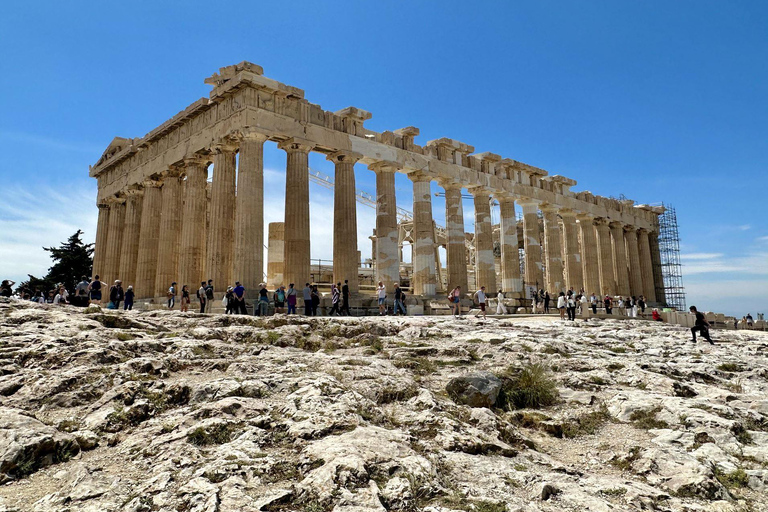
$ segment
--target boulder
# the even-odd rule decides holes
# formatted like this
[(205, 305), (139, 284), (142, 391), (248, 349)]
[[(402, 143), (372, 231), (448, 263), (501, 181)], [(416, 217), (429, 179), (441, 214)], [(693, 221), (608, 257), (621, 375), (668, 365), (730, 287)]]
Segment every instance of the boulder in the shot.
[(502, 387), (502, 381), (492, 373), (481, 371), (454, 378), (446, 385), (446, 390), (451, 398), (458, 404), (467, 405), (471, 407), (483, 407), (490, 408), (496, 405), (497, 400)]

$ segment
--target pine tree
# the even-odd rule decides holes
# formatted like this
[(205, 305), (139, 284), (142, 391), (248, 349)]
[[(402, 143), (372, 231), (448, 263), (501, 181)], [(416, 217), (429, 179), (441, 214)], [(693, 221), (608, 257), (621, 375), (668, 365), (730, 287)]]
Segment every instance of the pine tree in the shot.
[(30, 290), (39, 290), (46, 293), (59, 283), (64, 284), (71, 293), (82, 276), (91, 276), (93, 244), (84, 244), (81, 239), (82, 229), (78, 231), (59, 247), (43, 247), (43, 249), (51, 254), (51, 258), (54, 262), (53, 266), (49, 268), (48, 274), (42, 279), (29, 275), (29, 280), (18, 284), (17, 291), (26, 288)]

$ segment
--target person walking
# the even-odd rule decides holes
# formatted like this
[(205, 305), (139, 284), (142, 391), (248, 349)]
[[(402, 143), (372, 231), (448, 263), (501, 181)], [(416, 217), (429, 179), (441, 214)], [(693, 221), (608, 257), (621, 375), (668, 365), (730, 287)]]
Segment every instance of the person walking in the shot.
[(576, 308), (576, 302), (575, 297), (573, 291), (569, 290), (568, 294), (566, 297), (566, 306), (568, 315), (568, 319), (575, 322)]
[(205, 290), (206, 302), (206, 312), (210, 313), (213, 305), (214, 297), (214, 293), (213, 280), (209, 279), (206, 286)]
[(233, 314), (235, 310), (236, 305), (235, 304), (235, 300), (233, 291), (234, 287), (228, 286), (224, 296), (222, 300), (225, 306), (225, 314)]
[(461, 286), (457, 286), (448, 294), (448, 298), (452, 313), (455, 318), (461, 316), (461, 308), (460, 304), (461, 296)]
[(752, 328), (754, 324), (754, 320), (750, 313), (748, 313), (745, 318), (746, 318), (746, 323), (748, 328)]
[(484, 321), (486, 318), (486, 303), (487, 297), (485, 293), (485, 287), (481, 285), (480, 289), (475, 292), (474, 297), (477, 301), (481, 310), (475, 316), (475, 318), (478, 318), (482, 312)]
[(189, 307), (190, 301), (190, 295), (188, 285), (183, 285), (181, 291), (181, 305), (180, 307), (182, 312), (187, 312)]
[(12, 288), (15, 282), (11, 280), (3, 280), (0, 286), (0, 296), (10, 298), (13, 294), (13, 290)]
[(124, 295), (124, 311), (131, 310), (134, 303), (135, 296), (132, 285), (129, 285)]
[[(259, 296), (258, 300), (254, 305), (254, 315), (264, 316), (268, 316), (269, 300), (268, 291), (267, 287), (265, 283), (260, 283), (259, 288)], [(284, 297), (286, 295), (284, 291)]]
[(100, 282), (100, 275), (95, 275), (89, 286), (90, 299), (90, 303), (93, 303), (99, 306), (101, 305), (102, 295), (102, 290), (106, 287), (106, 283)]
[(350, 293), (348, 284), (348, 280), (344, 280), (344, 284), (341, 289), (342, 293), (342, 304), (340, 312), (347, 316), (351, 316), (349, 302)]
[(589, 300), (591, 309), (592, 309), (593, 314), (597, 314), (597, 303), (598, 301), (596, 296), (594, 292), (592, 292), (592, 293)]
[(318, 316), (318, 309), (320, 302), (320, 296), (317, 285), (313, 284), (311, 287), (311, 291), (310, 295), (311, 299), (311, 316)]
[(236, 281), (233, 290), (235, 301), (234, 314), (247, 314), (247, 311), (245, 299), (245, 289), (238, 280)]
[(122, 288), (122, 282), (118, 278), (110, 289), (109, 297), (110, 301), (108, 309), (119, 309), (120, 303), (124, 298), (124, 292)]
[(546, 314), (550, 313), (550, 303), (551, 299), (550, 295), (547, 290), (544, 295), (544, 313)]
[(176, 288), (177, 282), (172, 282), (167, 292), (167, 299), (168, 297), (167, 305), (170, 310), (174, 309), (177, 293)]
[(382, 316), (386, 314), (386, 289), (382, 281), (379, 280), (377, 290), (377, 299), (379, 310), (379, 316)]
[(196, 293), (197, 298), (200, 304), (200, 314), (205, 313), (206, 304), (207, 300), (206, 295), (206, 284), (203, 280), (200, 287)]
[(331, 290), (332, 296), (332, 308), (328, 316), (334, 316), (334, 312), (338, 316), (340, 316), (339, 309), (340, 294), (337, 285), (332, 284)]
[(499, 315), (505, 315), (507, 314), (507, 310), (504, 303), (504, 298), (505, 298), (501, 289), (500, 289), (497, 294), (497, 305), (496, 314)]
[(294, 283), (290, 283), (287, 292), (286, 290), (286, 295), (288, 314), (296, 314), (297, 296), (297, 292), (294, 287)]
[(559, 312), (561, 320), (565, 320), (566, 300), (564, 292), (560, 292), (560, 293), (557, 300), (557, 308)]
[(275, 291), (273, 295), (275, 308), (275, 314), (281, 314), (285, 312), (284, 308), (285, 308), (286, 293), (283, 285), (280, 285)]
[(645, 315), (644, 314), (646, 307), (645, 297), (641, 294), (638, 298), (637, 303), (637, 307), (639, 308), (640, 312), (641, 315)]
[(689, 309), (691, 312), (695, 314), (695, 325), (691, 328), (692, 336), (692, 342), (696, 344), (696, 331), (700, 332), (701, 336), (705, 338), (711, 345), (715, 345), (709, 334), (710, 324), (703, 313), (699, 312), (695, 306), (690, 306)]
[[(312, 290), (309, 283), (305, 283), (305, 287), (303, 289), (304, 313), (305, 316), (312, 316), (312, 299), (311, 294)], [(290, 313), (290, 306), (289, 308), (289, 315)]]

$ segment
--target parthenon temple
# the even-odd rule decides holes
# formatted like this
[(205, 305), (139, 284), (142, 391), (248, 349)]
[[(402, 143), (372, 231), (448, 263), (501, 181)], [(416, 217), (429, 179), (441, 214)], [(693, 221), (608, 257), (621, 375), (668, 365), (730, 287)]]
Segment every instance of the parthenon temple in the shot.
[[(109, 283), (118, 278), (133, 286), (137, 297), (147, 304), (160, 303), (172, 281), (189, 285), (193, 293), (202, 281), (212, 279), (218, 296), (237, 280), (254, 293), (269, 274), (272, 286), (293, 283), (300, 289), (314, 278), (311, 270), (308, 153), (321, 152), (335, 165), (332, 274), (334, 282), (348, 279), (351, 293), (361, 297), (357, 230), (355, 164), (363, 164), (375, 174), (376, 223), (373, 237), (372, 278), (385, 283), (390, 294), (394, 282), (408, 284), (413, 298), (426, 305), (454, 286), (484, 285), (490, 294), (500, 289), (523, 307), (527, 288), (546, 289), (551, 295), (570, 288), (600, 295), (645, 296), (649, 304), (664, 302), (658, 235), (662, 208), (573, 191), (576, 181), (491, 152), (474, 153), (474, 146), (443, 137), (418, 146), (419, 129), (412, 126), (378, 133), (363, 126), (372, 114), (355, 106), (332, 112), (308, 101), (303, 90), (265, 77), (260, 66), (246, 62), (223, 68), (204, 81), (214, 89), (142, 138), (115, 138), (89, 173), (98, 181), (98, 220), (93, 272)], [(284, 224), (270, 234), (269, 265), (281, 267), (265, 274), (263, 149), (266, 141), (274, 141), (287, 154)], [(406, 231), (413, 248), (407, 277), (403, 275), (401, 258), (402, 226), (398, 222), (395, 173), (405, 173), (413, 185), (413, 212)], [(468, 258), (461, 191), (467, 190), (474, 202), (473, 256)], [(431, 181), (444, 189), (446, 226), (437, 232), (433, 218)], [(499, 204), (499, 223), (495, 228), (491, 219), (491, 202)], [(445, 247), (445, 269), (439, 264), (437, 245)], [(523, 209), (519, 236), (516, 209)], [(212, 182), (208, 184), (209, 164), (213, 164)]]

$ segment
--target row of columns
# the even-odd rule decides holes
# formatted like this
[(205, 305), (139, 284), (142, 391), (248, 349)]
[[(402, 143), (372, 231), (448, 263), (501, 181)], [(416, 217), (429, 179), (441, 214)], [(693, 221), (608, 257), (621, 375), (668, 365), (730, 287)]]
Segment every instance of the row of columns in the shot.
[[(206, 229), (208, 165), (211, 155), (194, 156), (99, 206), (94, 269), (106, 279), (121, 278), (126, 284), (134, 284), (138, 298), (163, 296), (172, 280), (195, 287), (202, 280), (213, 279), (216, 292), (237, 280), (253, 292), (263, 280), (263, 214), (263, 145), (268, 136), (251, 131), (222, 141), (211, 148), (214, 167), (210, 201), (210, 220)], [(602, 294), (643, 295), (654, 302), (659, 281), (658, 240), (653, 233), (524, 198), (517, 198), (523, 212), (524, 276), (520, 272), (514, 196), (498, 195), (500, 210), (501, 286), (505, 293), (523, 294), (523, 283), (556, 293), (569, 287)], [(277, 145), (287, 153), (283, 261), (283, 283), (301, 287), (310, 280), (310, 237), (308, 156), (314, 145), (307, 141), (288, 138)], [(340, 150), (326, 157), (335, 164), (333, 269), (335, 282), (348, 280), (351, 293), (358, 293), (357, 227), (354, 166), (362, 155)], [(413, 294), (435, 296), (438, 280), (431, 195), (431, 177), (419, 172), (408, 173), (413, 185)], [(368, 166), (376, 175), (376, 277), (389, 287), (399, 280), (398, 228), (394, 176), (399, 169), (385, 162)], [(441, 182), (445, 190), (448, 286), (468, 288), (461, 184)], [(474, 197), (475, 215), (476, 283), (491, 292), (498, 290), (494, 253), (489, 191), (479, 187), (470, 190)], [(538, 210), (543, 215), (544, 251), (542, 255)]]

